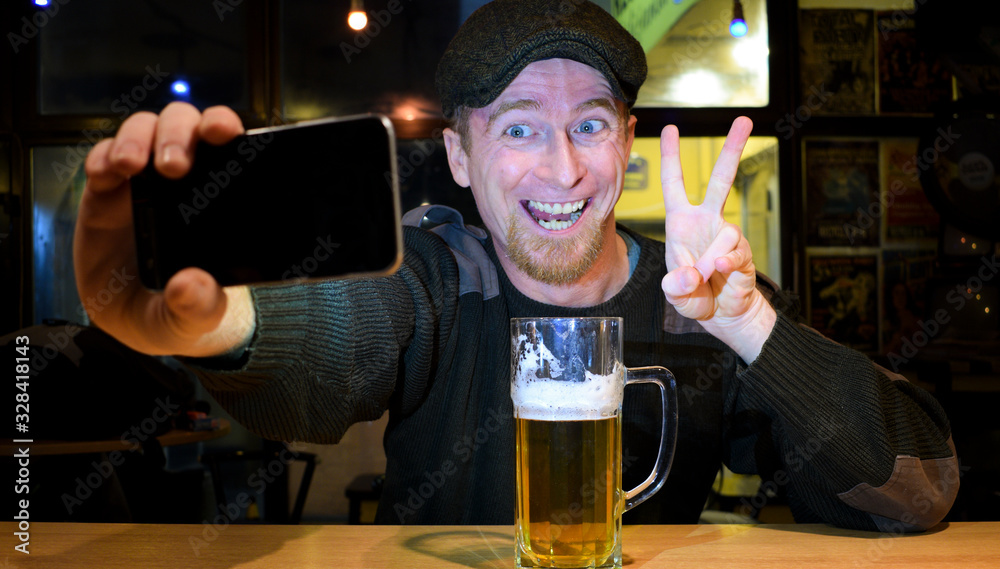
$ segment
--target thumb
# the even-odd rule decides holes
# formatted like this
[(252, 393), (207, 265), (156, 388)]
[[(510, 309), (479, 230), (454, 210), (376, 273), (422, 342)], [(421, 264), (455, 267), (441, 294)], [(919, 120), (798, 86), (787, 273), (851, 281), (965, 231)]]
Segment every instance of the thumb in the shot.
[(223, 290), (211, 275), (201, 269), (191, 267), (179, 271), (168, 281), (162, 295), (158, 297), (162, 302), (152, 304), (155, 311), (154, 319), (167, 330), (184, 339), (195, 339), (213, 330), (218, 326), (226, 312), (227, 298)]
[(676, 304), (694, 292), (703, 282), (702, 274), (698, 270), (693, 267), (679, 267), (667, 273), (664, 277), (661, 284), (662, 288), (667, 299), (671, 304)]

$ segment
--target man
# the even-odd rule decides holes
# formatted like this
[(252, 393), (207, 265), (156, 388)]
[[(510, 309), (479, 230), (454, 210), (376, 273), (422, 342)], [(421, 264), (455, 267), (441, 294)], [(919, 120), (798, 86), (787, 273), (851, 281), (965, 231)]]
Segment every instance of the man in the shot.
[[(757, 280), (748, 242), (720, 215), (752, 125), (745, 117), (735, 120), (700, 206), (688, 204), (681, 171), (677, 128), (662, 130), (662, 179), (666, 209), (666, 246), (615, 225), (613, 208), (620, 195), (636, 120), (628, 113), (647, 72), (641, 46), (605, 12), (590, 3), (496, 0), (474, 13), (459, 31), (439, 65), (437, 82), (445, 113), (456, 121), (444, 138), (453, 177), (474, 194), (486, 230), (465, 227), (446, 210), (420, 211), (411, 222), (436, 228), (405, 227), (405, 261), (396, 275), (384, 279), (275, 287), (221, 289), (202, 271), (188, 268), (172, 278), (162, 295), (132, 287), (92, 316), (97, 324), (140, 352), (186, 355), (216, 399), (247, 427), (270, 438), (336, 442), (351, 423), (391, 413), (384, 441), (388, 468), (377, 520), (385, 523), (508, 524), (514, 519), (514, 450), (509, 389), (508, 319), (520, 316), (624, 316), (626, 364), (669, 366), (680, 382), (680, 433), (672, 471), (664, 490), (632, 512), (630, 521), (695, 522), (720, 461), (738, 472), (754, 472), (784, 489), (797, 519), (892, 531), (925, 529), (943, 519), (957, 493), (957, 465), (945, 416), (930, 396), (874, 365), (864, 357), (794, 324), (767, 300), (775, 291)], [(98, 144), (87, 159), (88, 186), (80, 208), (75, 255), (81, 297), (96, 295), (114, 269), (133, 266), (127, 177), (142, 169), (151, 153), (159, 171), (177, 178), (189, 169), (194, 141), (224, 142), (243, 130), (232, 110), (172, 104), (159, 117), (139, 112), (124, 123), (115, 139)], [(647, 474), (659, 437), (658, 402), (632, 389), (626, 392), (624, 437), (626, 485)]]

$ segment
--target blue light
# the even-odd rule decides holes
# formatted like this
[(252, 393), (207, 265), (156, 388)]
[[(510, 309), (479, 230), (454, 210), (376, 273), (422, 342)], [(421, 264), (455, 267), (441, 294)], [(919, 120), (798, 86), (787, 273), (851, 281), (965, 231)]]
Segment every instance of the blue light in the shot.
[(171, 84), (171, 88), (172, 92), (179, 96), (185, 97), (190, 94), (190, 86), (186, 81), (182, 80), (176, 80)]
[(49, 5), (50, 4), (49, 0), (34, 0), (34, 4), (37, 6), (41, 7), (45, 7)]
[(732, 36), (737, 37), (741, 37), (745, 36), (748, 32), (748, 27), (746, 23), (743, 19), (733, 19), (730, 25), (730, 32)]

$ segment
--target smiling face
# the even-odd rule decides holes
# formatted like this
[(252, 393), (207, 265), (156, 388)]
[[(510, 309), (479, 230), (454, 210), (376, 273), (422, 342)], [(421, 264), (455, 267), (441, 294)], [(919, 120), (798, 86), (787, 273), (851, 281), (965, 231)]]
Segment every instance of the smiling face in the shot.
[(492, 235), (501, 261), (517, 285), (517, 277), (524, 276), (540, 284), (562, 286), (590, 282), (597, 272), (619, 266), (621, 248), (605, 246), (615, 235), (613, 207), (619, 199), (634, 132), (635, 117), (628, 117), (624, 103), (615, 99), (605, 77), (592, 67), (567, 59), (550, 59), (530, 63), (491, 105), (469, 112), (465, 149), (458, 134), (448, 129), (444, 135), (452, 172), (458, 184), (471, 187), (482, 219)]

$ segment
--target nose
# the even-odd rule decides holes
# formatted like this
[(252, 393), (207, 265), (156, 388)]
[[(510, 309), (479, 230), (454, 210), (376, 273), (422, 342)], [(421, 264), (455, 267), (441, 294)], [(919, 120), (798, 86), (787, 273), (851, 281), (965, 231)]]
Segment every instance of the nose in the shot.
[(560, 188), (569, 189), (575, 187), (585, 175), (586, 169), (579, 151), (566, 132), (557, 132), (544, 150), (544, 154), (536, 170), (536, 175), (543, 181), (549, 184)]

